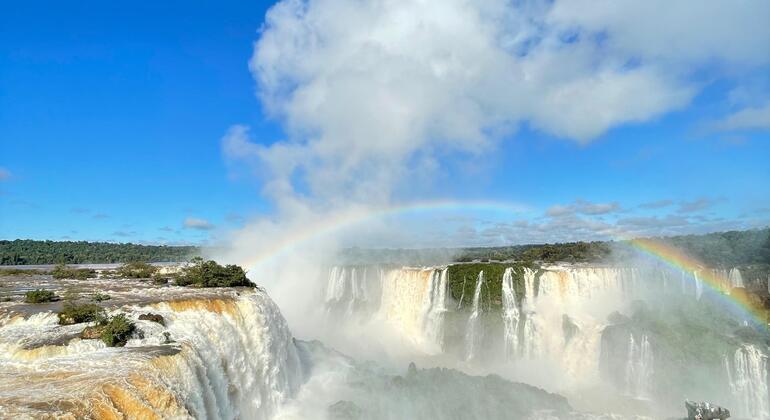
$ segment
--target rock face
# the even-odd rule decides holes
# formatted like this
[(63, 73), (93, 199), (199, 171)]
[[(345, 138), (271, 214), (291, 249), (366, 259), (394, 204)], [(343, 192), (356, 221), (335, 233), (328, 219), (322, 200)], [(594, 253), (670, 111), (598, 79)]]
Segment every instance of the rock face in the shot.
[(147, 313), (145, 314), (139, 315), (138, 319), (141, 320), (145, 320), (155, 322), (161, 325), (165, 326), (165, 322), (163, 317), (162, 316), (158, 314)]
[(688, 412), (688, 420), (724, 420), (730, 417), (730, 412), (726, 409), (707, 402), (697, 402), (686, 400), (685, 402), (685, 406)]
[(105, 330), (106, 326), (98, 325), (96, 326), (90, 326), (85, 328), (81, 333), (80, 338), (85, 339), (100, 339), (102, 334)]

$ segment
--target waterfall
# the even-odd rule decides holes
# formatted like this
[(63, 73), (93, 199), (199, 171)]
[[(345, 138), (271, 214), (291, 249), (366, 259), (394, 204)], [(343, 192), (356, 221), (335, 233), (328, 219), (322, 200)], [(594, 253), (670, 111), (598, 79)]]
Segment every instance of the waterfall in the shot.
[(504, 350), (506, 357), (511, 358), (515, 357), (518, 353), (519, 349), (519, 343), (518, 330), (520, 314), (516, 301), (515, 292), (513, 286), (513, 268), (507, 267), (503, 275), (502, 284), (503, 326), (504, 324)]
[(345, 268), (336, 266), (331, 269), (328, 277), (325, 298), (325, 303), (328, 305), (338, 302), (343, 298), (345, 291)]
[(745, 287), (741, 272), (738, 268), (733, 268), (729, 271), (729, 275), (730, 287), (733, 288), (739, 287), (741, 288)]
[[(0, 401), (14, 401), (13, 411), (3, 413), (11, 417), (134, 418), (269, 419), (284, 402), (296, 395), (304, 379), (304, 370), (287, 324), (274, 302), (259, 289), (230, 294), (188, 296), (166, 302), (115, 308), (131, 319), (142, 334), (136, 334), (122, 349), (108, 348), (102, 341), (71, 338), (63, 342), (56, 337), (77, 335), (86, 325), (57, 326), (55, 314), (46, 313), (0, 326), (0, 392)], [(162, 315), (165, 325), (137, 318), (147, 312)], [(33, 331), (44, 343), (30, 347), (29, 337)], [(172, 296), (177, 290), (169, 288), (167, 293)]]
[(683, 269), (681, 272), (681, 284), (682, 294), (685, 295), (687, 294), (686, 275), (686, 273)]
[(765, 420), (770, 418), (770, 403), (768, 394), (767, 369), (767, 357), (755, 345), (744, 345), (735, 351), (732, 362), (725, 356), (724, 363), (732, 393), (738, 405), (738, 409), (734, 410), (737, 414)]
[(439, 352), (443, 349), (445, 316), (448, 311), (447, 303), (447, 268), (403, 268), (392, 270), (385, 275), (382, 285), (381, 303), (378, 316), (387, 321), (392, 327), (424, 352), (429, 353)]
[(629, 334), (629, 339), (627, 361), (625, 375), (626, 389), (626, 393), (636, 398), (647, 398), (651, 397), (653, 368), (654, 359), (648, 336), (644, 333), (638, 343), (633, 334)]
[(429, 292), (426, 296), (424, 307), (424, 325), (423, 329), (427, 340), (431, 343), (436, 345), (439, 350), (443, 348), (444, 342), (444, 323), (447, 310), (447, 267), (439, 270), (434, 270), (431, 277), (429, 288)]
[(466, 360), (472, 360), (477, 357), (478, 347), (480, 346), (482, 338), (482, 328), (480, 316), (482, 310), (480, 304), (482, 288), (484, 284), (484, 276), (483, 271), (480, 271), (476, 283), (472, 305), (472, 311), (467, 323), (465, 340), (466, 346)]
[(698, 272), (694, 270), (693, 275), (696, 292), (696, 299), (700, 301), (703, 291), (703, 285), (700, 279), (699, 280)]
[(532, 305), (534, 304), (535, 294), (535, 272), (531, 269), (524, 267), (524, 302), (522, 303), (522, 307), (527, 310), (530, 310)]
[(378, 303), (376, 287), (381, 287), (382, 279), (382, 269), (370, 270), (370, 267), (355, 267), (335, 266), (330, 269), (326, 284), (326, 288), (324, 296), (324, 304), (327, 314), (343, 317), (348, 320), (350, 316), (373, 311)]

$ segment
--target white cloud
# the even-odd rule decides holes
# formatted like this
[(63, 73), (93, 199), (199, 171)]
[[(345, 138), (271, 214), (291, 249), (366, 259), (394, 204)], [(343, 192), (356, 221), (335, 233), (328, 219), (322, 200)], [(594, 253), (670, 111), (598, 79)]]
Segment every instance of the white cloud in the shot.
[(767, 18), (770, 14), (770, 3), (763, 0), (748, 0), (736, 2), (725, 2), (721, 0), (697, 0), (672, 2), (665, 0), (556, 0), (547, 20), (559, 28), (571, 28), (582, 35), (601, 34), (604, 47), (608, 54), (622, 57), (637, 58), (641, 61), (679, 72), (694, 64), (710, 63), (736, 70), (770, 64), (770, 54), (766, 53), (770, 35), (770, 27), (767, 23)]
[(11, 177), (11, 172), (5, 168), (1, 167), (0, 168), (0, 182), (9, 180)]
[(577, 214), (594, 215), (594, 216), (607, 214), (621, 211), (621, 208), (618, 202), (604, 203), (594, 203), (581, 199), (577, 199), (574, 203), (566, 206), (562, 205), (555, 205), (551, 207), (546, 211), (546, 215), (552, 217), (559, 217)]
[(639, 207), (645, 209), (658, 209), (670, 206), (674, 204), (672, 200), (666, 199), (661, 199), (663, 200), (658, 200), (650, 202), (640, 204)]
[(677, 212), (680, 213), (692, 213), (701, 211), (713, 207), (719, 200), (706, 197), (702, 197), (692, 201), (684, 202), (680, 203)]
[[(767, 66), (770, 57), (763, 53), (770, 37), (764, 18), (770, 4), (763, 0), (747, 0), (739, 4), (714, 0), (669, 2), (654, 0), (648, 2), (597, 0), (552, 1), (462, 0), (385, 1), (381, 0), (283, 0), (270, 9), (249, 63), (263, 107), (285, 128), (286, 139), (250, 139), (247, 126), (233, 126), (222, 140), (223, 153), (230, 163), (245, 162), (264, 179), (264, 192), (276, 202), (275, 218), (251, 222), (234, 240), (255, 252), (272, 244), (255, 244), (254, 233), (271, 229), (277, 232), (301, 231), (308, 220), (322, 220), (341, 208), (376, 207), (404, 197), (402, 191), (448, 171), (447, 157), (483, 156), (522, 126), (584, 144), (621, 125), (645, 122), (686, 107), (707, 80), (729, 78)], [(549, 229), (575, 229), (575, 233), (606, 230), (604, 224), (575, 218), (576, 214), (600, 215), (621, 211), (617, 203), (578, 203), (549, 210), (564, 220), (549, 220)]]
[(432, 158), (453, 151), (484, 152), (498, 137), (524, 123), (550, 134), (586, 143), (619, 124), (643, 122), (687, 105), (700, 86), (689, 77), (702, 66), (754, 68), (768, 63), (767, 55), (760, 53), (770, 37), (762, 18), (769, 2), (749, 1), (734, 4), (718, 1), (679, 2), (587, 1), (528, 2), (441, 0), (411, 1), (283, 0), (270, 10), (250, 63), (264, 106), (286, 126), (290, 139), (260, 147), (247, 140), (245, 127), (234, 127), (223, 143), (227, 156), (259, 160), (270, 175), (270, 191), (294, 193), (299, 179), (307, 195), (337, 197), (342, 193), (370, 201), (386, 200), (397, 182), (428, 170), (416, 162), (437, 162)]
[(211, 230), (215, 226), (208, 221), (204, 219), (189, 217), (185, 219), (183, 224), (184, 228), (200, 230)]
[(724, 131), (757, 130), (770, 130), (770, 101), (763, 106), (757, 107), (748, 107), (735, 112), (723, 118), (713, 125), (717, 130)]

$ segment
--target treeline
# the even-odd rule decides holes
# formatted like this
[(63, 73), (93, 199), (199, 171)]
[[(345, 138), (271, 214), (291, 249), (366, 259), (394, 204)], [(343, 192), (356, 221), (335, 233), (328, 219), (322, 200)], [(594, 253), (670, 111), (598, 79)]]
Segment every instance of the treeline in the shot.
[(756, 264), (770, 264), (770, 228), (753, 230), (721, 232), (701, 235), (676, 236), (660, 239), (686, 251), (691, 255), (707, 263), (728, 266)]
[[(710, 265), (717, 266), (732, 266), (756, 264), (770, 264), (770, 228), (753, 230), (731, 231), (697, 235), (689, 235), (655, 238), (660, 241), (668, 243), (682, 250), (688, 254)], [(624, 241), (596, 241), (594, 242), (578, 242), (500, 247), (484, 248), (469, 248), (461, 251), (456, 259), (457, 262), (514, 260), (521, 261), (566, 262), (593, 262), (604, 261), (610, 258), (619, 259), (632, 256), (636, 251), (632, 245)]]
[(0, 265), (70, 264), (122, 263), (135, 261), (152, 262), (169, 262), (186, 261), (193, 257), (201, 255), (200, 247), (188, 246), (143, 245), (128, 243), (118, 243), (70, 241), (0, 240)]
[(456, 259), (457, 262), (486, 261), (502, 261), (506, 260), (529, 261), (560, 262), (580, 262), (599, 261), (608, 257), (612, 251), (612, 242), (577, 242), (500, 247), (484, 248), (472, 248), (464, 249)]

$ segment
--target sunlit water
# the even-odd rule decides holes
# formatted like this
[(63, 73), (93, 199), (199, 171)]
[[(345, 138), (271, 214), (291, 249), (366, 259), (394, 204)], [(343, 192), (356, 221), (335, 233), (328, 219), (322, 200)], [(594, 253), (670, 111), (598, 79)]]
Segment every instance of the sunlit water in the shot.
[[(110, 313), (126, 313), (141, 331), (122, 348), (107, 348), (101, 341), (78, 338), (85, 325), (59, 326), (55, 314), (61, 303), (29, 305), (16, 301), (0, 303), (0, 417), (35, 418), (45, 415), (103, 418), (126, 416), (135, 418), (374, 419), (426, 418), (437, 419), (588, 419), (661, 418), (682, 416), (684, 398), (709, 400), (732, 409), (733, 418), (769, 419), (767, 348), (760, 339), (740, 332), (745, 322), (729, 316), (694, 315), (687, 325), (675, 311), (713, 302), (715, 291), (703, 289), (689, 277), (673, 271), (622, 267), (554, 265), (538, 271), (506, 269), (499, 280), (479, 271), (469, 296), (451, 296), (447, 267), (402, 268), (371, 265), (334, 267), (308, 288), (317, 289), (317, 304), (305, 313), (327, 326), (317, 331), (317, 339), (344, 330), (346, 339), (372, 346), (346, 346), (345, 341), (333, 341), (351, 352), (346, 356), (321, 342), (296, 340), (278, 307), (262, 289), (192, 289), (154, 286), (135, 280), (56, 281), (47, 276), (3, 278), (2, 290), (18, 294), (34, 286), (53, 290), (76, 289), (86, 295), (98, 289), (111, 294)], [(696, 326), (708, 346), (676, 350), (670, 346)], [(724, 294), (745, 283), (738, 270), (725, 270)], [(501, 288), (499, 310), (491, 309), (489, 287), (496, 279)], [(146, 312), (163, 316), (166, 325), (137, 319)]]

